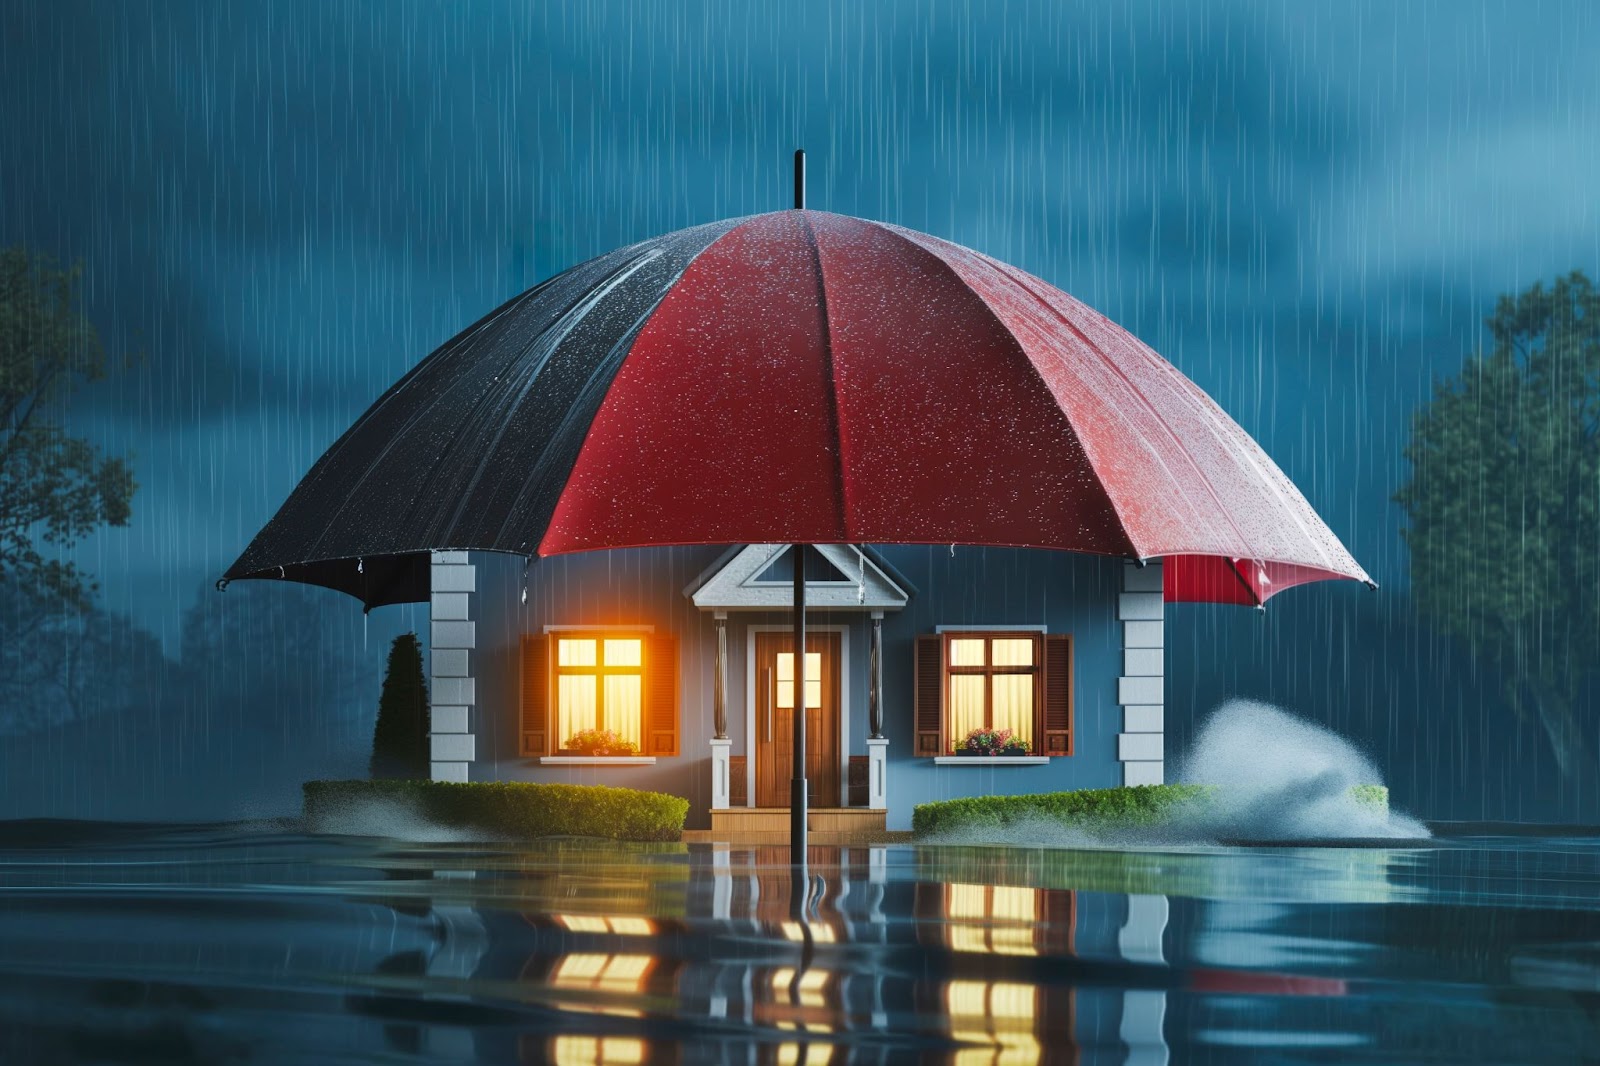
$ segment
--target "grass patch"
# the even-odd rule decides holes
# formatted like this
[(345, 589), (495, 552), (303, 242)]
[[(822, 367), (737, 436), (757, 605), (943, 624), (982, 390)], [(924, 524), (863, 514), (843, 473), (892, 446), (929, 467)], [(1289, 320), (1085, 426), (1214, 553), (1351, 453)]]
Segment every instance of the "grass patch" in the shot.
[[(1010, 796), (971, 797), (923, 804), (914, 807), (912, 823), (914, 836), (923, 838), (946, 832), (979, 829), (997, 829), (1043, 819), (1074, 827), (1102, 831), (1130, 827), (1154, 826), (1165, 822), (1179, 806), (1205, 803), (1217, 786), (1190, 784), (1163, 784)], [(1349, 789), (1355, 802), (1387, 813), (1388, 789), (1381, 785), (1357, 785)]]
[(604, 786), (510, 782), (446, 782), (423, 780), (308, 781), (303, 786), (305, 816), (315, 825), (363, 805), (378, 802), (394, 803), (437, 825), (485, 830), (494, 834), (518, 838), (580, 836), (643, 841), (679, 841), (688, 809), (688, 800), (660, 793)]

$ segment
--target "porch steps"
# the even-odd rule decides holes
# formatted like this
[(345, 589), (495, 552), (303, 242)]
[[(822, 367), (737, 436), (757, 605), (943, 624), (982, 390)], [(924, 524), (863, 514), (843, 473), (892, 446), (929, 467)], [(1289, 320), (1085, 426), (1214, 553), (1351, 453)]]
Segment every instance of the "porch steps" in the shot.
[[(789, 842), (789, 812), (787, 808), (730, 808), (711, 812), (711, 830), (686, 830), (682, 838), (687, 842), (709, 842), (739, 844), (785, 844)], [(908, 838), (907, 833), (889, 833), (886, 829), (886, 811), (860, 808), (811, 808), (808, 814), (808, 843), (818, 845), (846, 845), (893, 842)]]

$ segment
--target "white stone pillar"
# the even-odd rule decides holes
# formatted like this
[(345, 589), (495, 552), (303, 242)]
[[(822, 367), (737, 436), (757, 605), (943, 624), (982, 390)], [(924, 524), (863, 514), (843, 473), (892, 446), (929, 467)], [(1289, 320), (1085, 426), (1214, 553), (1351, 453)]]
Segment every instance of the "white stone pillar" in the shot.
[(1164, 783), (1164, 633), (1163, 566), (1158, 559), (1141, 568), (1128, 562), (1123, 570), (1123, 591), (1119, 597), (1118, 616), (1123, 628), (1123, 670), (1118, 685), (1118, 703), (1123, 707), (1124, 730), (1118, 737), (1118, 756), (1123, 765), (1124, 786)]
[(726, 738), (718, 739), (710, 740), (712, 771), (711, 809), (716, 810), (728, 809), (730, 805), (731, 786), (730, 781), (730, 759), (731, 739)]
[(471, 598), (475, 590), (475, 570), (465, 551), (433, 552), (431, 569), (430, 640), (432, 678), (430, 688), (431, 716), (431, 776), (433, 780), (466, 782), (469, 778), (469, 765), (475, 758), (475, 736), (471, 731), (471, 708), (475, 703), (475, 685), (469, 656), (475, 645), (475, 624), (471, 619)]
[(875, 810), (887, 810), (886, 787), (886, 751), (888, 744), (888, 739), (868, 739), (866, 743), (868, 751), (868, 797), (867, 808)]

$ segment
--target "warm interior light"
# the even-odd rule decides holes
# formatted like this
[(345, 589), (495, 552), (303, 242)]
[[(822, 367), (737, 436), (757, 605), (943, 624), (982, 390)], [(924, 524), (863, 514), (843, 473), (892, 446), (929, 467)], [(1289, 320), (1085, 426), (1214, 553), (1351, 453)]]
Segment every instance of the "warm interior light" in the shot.
[[(794, 656), (792, 652), (779, 652), (776, 657), (776, 707), (790, 710), (794, 705)], [(822, 681), (822, 653), (807, 652), (806, 657), (806, 705), (808, 709), (819, 709), (821, 705)]]
[(557, 734), (565, 748), (577, 732), (600, 729), (614, 732), (642, 752), (643, 640), (637, 637), (562, 637), (557, 640), (556, 672)]
[(551, 1043), (551, 1059), (560, 1066), (596, 1066), (600, 1064), (631, 1064), (644, 1062), (646, 1049), (643, 1041), (635, 1038), (612, 1037), (558, 1036)]

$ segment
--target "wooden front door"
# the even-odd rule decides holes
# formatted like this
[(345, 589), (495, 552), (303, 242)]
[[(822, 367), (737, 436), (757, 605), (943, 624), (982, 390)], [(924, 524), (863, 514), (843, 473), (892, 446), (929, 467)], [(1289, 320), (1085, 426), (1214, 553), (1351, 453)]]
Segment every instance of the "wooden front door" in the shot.
[[(756, 807), (788, 807), (793, 776), (792, 727), (795, 701), (793, 633), (756, 633)], [(811, 808), (840, 806), (839, 708), (840, 694), (840, 633), (807, 633), (806, 764)]]

